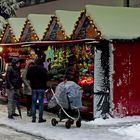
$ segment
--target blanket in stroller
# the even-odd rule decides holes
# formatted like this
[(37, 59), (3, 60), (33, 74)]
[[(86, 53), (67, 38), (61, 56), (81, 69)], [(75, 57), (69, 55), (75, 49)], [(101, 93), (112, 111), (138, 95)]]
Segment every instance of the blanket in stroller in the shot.
[(74, 82), (72, 81), (65, 81), (67, 82), (62, 82), (59, 84), (57, 86), (55, 90), (55, 94), (52, 97), (48, 105), (49, 108), (52, 108), (56, 106), (56, 105), (60, 105), (64, 108), (67, 109), (71, 108), (72, 109), (77, 108), (81, 108), (82, 106), (82, 94), (80, 90), (82, 88)]

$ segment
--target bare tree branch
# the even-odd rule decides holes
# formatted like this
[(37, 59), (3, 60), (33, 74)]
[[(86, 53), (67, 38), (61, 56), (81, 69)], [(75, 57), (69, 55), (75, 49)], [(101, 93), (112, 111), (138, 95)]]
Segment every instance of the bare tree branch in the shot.
[(15, 0), (1, 0), (0, 3), (0, 16), (5, 17), (3, 18), (7, 19), (11, 17), (16, 16), (16, 10), (23, 6), (24, 4), (24, 2), (23, 1), (19, 2), (18, 2)]

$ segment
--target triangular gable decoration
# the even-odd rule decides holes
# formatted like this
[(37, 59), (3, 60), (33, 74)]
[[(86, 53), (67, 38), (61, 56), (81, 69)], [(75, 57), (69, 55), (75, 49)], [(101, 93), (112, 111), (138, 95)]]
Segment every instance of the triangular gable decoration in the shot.
[[(57, 17), (51, 17), (50, 23), (48, 25), (48, 29), (47, 27), (43, 37), (43, 40), (51, 40), (50, 37), (50, 35), (55, 26), (57, 21), (56, 18)], [(53, 38), (52, 39), (53, 41)]]
[(101, 39), (101, 32), (97, 30), (97, 28), (94, 24), (90, 17), (86, 15), (86, 11), (82, 11), (80, 16), (77, 22), (76, 23), (75, 28), (71, 37), (73, 39), (83, 39), (85, 38), (94, 39), (92, 38), (97, 39)]
[(43, 37), (43, 40), (64, 40), (65, 37), (63, 31), (62, 31), (60, 26), (57, 21), (57, 17), (56, 16), (52, 16), (52, 17), (48, 26), (48, 28), (47, 28), (45, 33)]
[(95, 25), (93, 20), (88, 16), (88, 20), (90, 21), (86, 29), (86, 38), (95, 39), (102, 39), (101, 31), (99, 31), (99, 30)]
[(46, 33), (46, 29), (48, 29), (48, 25), (50, 24), (50, 20), (52, 20), (52, 16), (55, 16), (51, 14), (29, 14), (28, 16), (28, 20), (29, 20), (34, 30), (40, 41), (43, 40), (44, 34)]
[(24, 26), (23, 30), (21, 34), (21, 36), (19, 40), (21, 41), (19, 42), (28, 42), (35, 41), (39, 40), (39, 39), (32, 26), (29, 20), (27, 19)]
[(11, 17), (13, 18), (9, 18), (8, 21), (9, 24), (13, 33), (15, 36), (17, 41), (19, 42), (19, 41), (21, 34), (22, 31), (26, 20), (26, 18), (25, 18)]
[(88, 24), (89, 21), (88, 21), (86, 16), (84, 12), (85, 11), (82, 11), (79, 18), (78, 17), (78, 21), (76, 21), (76, 22), (73, 33), (71, 36), (72, 39), (80, 39), (85, 38), (85, 28), (87, 28)]
[(65, 40), (67, 37), (66, 38), (65, 33), (63, 29), (61, 28), (59, 28), (58, 32), (57, 30), (56, 39), (59, 40)]
[(7, 26), (5, 26), (3, 31), (1, 35), (1, 39), (0, 42), (3, 43), (16, 43), (17, 41), (15, 36), (12, 31), (10, 26), (8, 22), (6, 25)]
[(82, 12), (78, 11), (73, 11), (61, 10), (57, 10), (55, 11), (58, 21), (58, 22), (61, 27), (61, 31), (59, 31), (59, 35), (65, 35), (65, 38), (63, 39), (71, 39), (71, 38), (73, 34), (74, 28), (75, 30), (76, 22), (77, 22), (79, 17), (80, 17), (80, 13)]

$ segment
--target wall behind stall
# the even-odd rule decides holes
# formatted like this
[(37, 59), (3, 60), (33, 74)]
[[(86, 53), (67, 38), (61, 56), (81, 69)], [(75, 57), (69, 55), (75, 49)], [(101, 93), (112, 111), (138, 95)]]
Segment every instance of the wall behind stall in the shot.
[(76, 11), (82, 10), (84, 9), (86, 4), (102, 5), (119, 6), (124, 6), (124, 0), (52, 0), (54, 1), (49, 0), (51, 1), (43, 4), (35, 5), (27, 7), (21, 8), (18, 10), (17, 11), (17, 16), (20, 17), (26, 17), (28, 14), (33, 13), (41, 13), (54, 14), (55, 10), (78, 10)]

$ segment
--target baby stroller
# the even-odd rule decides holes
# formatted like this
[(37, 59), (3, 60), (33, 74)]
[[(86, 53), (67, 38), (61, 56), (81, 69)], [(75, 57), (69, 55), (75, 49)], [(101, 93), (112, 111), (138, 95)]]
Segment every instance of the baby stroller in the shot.
[(74, 120), (76, 122), (76, 126), (80, 128), (81, 126), (81, 122), (80, 109), (82, 106), (81, 96), (81, 92), (80, 91), (81, 87), (74, 82), (72, 81), (64, 81), (57, 85), (56, 89), (55, 90), (55, 94), (54, 92), (51, 88), (53, 95), (48, 105), (49, 108), (52, 108), (58, 106), (58, 119), (54, 118), (52, 118), (51, 122), (53, 126), (54, 126), (63, 120), (66, 119), (65, 123), (65, 127), (68, 128), (69, 128), (74, 124)]

